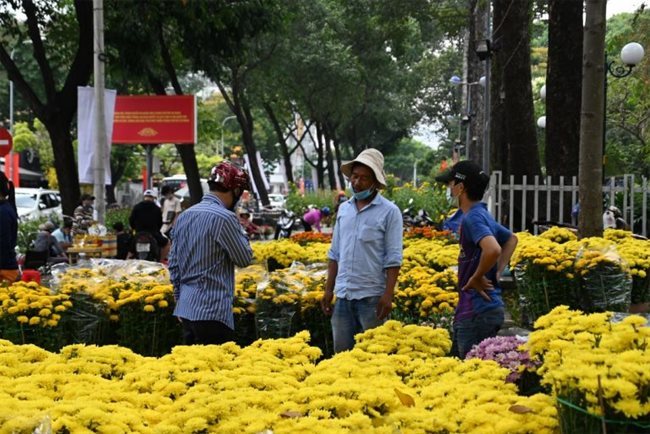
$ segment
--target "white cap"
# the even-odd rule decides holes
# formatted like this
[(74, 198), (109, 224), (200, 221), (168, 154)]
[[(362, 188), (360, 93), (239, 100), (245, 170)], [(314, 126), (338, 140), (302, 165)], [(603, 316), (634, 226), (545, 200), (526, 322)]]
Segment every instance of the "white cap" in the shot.
[(149, 196), (155, 198), (157, 198), (157, 194), (154, 190), (150, 189), (146, 189), (148, 190), (145, 190), (143, 196)]

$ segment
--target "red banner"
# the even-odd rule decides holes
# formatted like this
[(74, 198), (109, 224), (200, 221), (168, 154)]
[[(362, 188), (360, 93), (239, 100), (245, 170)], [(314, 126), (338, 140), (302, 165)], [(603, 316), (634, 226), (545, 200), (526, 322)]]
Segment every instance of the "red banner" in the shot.
[(160, 144), (164, 143), (185, 144), (195, 144), (197, 135), (196, 108), (196, 101), (195, 96), (116, 96), (112, 144)]

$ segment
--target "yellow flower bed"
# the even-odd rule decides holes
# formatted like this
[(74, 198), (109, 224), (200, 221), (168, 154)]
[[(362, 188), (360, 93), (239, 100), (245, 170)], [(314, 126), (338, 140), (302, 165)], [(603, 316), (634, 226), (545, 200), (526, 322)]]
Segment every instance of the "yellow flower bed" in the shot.
[(441, 271), (458, 264), (459, 244), (448, 244), (445, 240), (431, 239), (411, 239), (404, 242), (403, 265), (402, 270), (408, 270), (413, 267), (422, 266), (426, 266)]
[(39, 285), (35, 282), (17, 282), (9, 286), (0, 286), (0, 318), (4, 320), (9, 319), (14, 319), (21, 324), (28, 324), (33, 326), (52, 327), (56, 327), (61, 319), (61, 313), (67, 310), (72, 304), (66, 294), (55, 294), (47, 288)]
[(552, 310), (549, 314), (538, 319), (535, 324), (536, 330), (530, 336), (528, 347), (532, 356), (544, 361), (539, 371), (545, 384), (552, 388), (553, 394), (587, 410), (592, 414), (612, 419), (643, 420), (650, 427), (650, 348), (650, 330), (644, 318), (636, 315), (628, 316), (618, 323), (611, 323), (611, 313), (584, 314), (561, 305)]
[(405, 322), (415, 323), (425, 320), (430, 320), (437, 314), (450, 314), (455, 308), (458, 302), (457, 281), (457, 275), (455, 271), (448, 269), (442, 272), (437, 272), (428, 267), (418, 266), (401, 273), (398, 278), (398, 284), (395, 291), (393, 316)]
[[(238, 433), (364, 433), (427, 432), (500, 433), (557, 433), (556, 412), (551, 398), (544, 395), (529, 397), (518, 396), (514, 385), (505, 382), (508, 371), (494, 362), (477, 360), (465, 361), (437, 356), (450, 346), (445, 332), (389, 322), (383, 326), (360, 336), (358, 348), (317, 363), (321, 351), (308, 345), (309, 334), (304, 331), (289, 339), (258, 341), (245, 349), (235, 345), (176, 347), (171, 354), (158, 358), (141, 357), (123, 348), (68, 346), (56, 355), (29, 345), (18, 346), (0, 340), (0, 433), (31, 432), (40, 425), (50, 425), (53, 432), (197, 433), (201, 432)], [(386, 342), (376, 352), (371, 347), (375, 341)], [(382, 353), (389, 348), (392, 354)]]

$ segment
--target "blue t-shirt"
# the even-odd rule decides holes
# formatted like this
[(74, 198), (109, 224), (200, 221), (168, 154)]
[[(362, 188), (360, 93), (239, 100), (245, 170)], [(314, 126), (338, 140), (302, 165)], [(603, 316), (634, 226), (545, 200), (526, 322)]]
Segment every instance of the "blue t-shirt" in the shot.
[(503, 306), (501, 295), (501, 289), (498, 285), (496, 278), (496, 265), (485, 275), (493, 284), (494, 290), (487, 292), (492, 301), (487, 301), (477, 292), (473, 290), (462, 291), (461, 289), (468, 281), (477, 269), (482, 251), (479, 245), (480, 241), (487, 236), (494, 236), (501, 246), (513, 235), (508, 229), (496, 222), (487, 210), (486, 204), (478, 202), (464, 216), (461, 223), (459, 265), (458, 273), (459, 287), (459, 303), (456, 310), (455, 321), (472, 318), (475, 314), (479, 314), (486, 311)]

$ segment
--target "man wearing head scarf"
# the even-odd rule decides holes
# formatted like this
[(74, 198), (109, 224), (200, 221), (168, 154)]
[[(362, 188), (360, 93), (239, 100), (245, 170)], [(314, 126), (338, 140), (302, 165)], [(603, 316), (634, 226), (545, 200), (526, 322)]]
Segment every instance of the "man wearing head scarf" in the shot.
[[(401, 213), (397, 206), (383, 197), (379, 190), (387, 186), (383, 169), (384, 159), (380, 151), (370, 148), (360, 153), (356, 159), (341, 166), (342, 173), (349, 179), (353, 192), (353, 198), (341, 204), (336, 217), (331, 247), (328, 253), (328, 275), (321, 307), (326, 315), (333, 315), (331, 319), (335, 353), (354, 348), (356, 334), (383, 324), (391, 312), (394, 290), (402, 261), (402, 243), (403, 229)], [(337, 298), (333, 307), (332, 301), (335, 294)]]
[(0, 172), (0, 282), (7, 282), (12, 283), (17, 280), (19, 273), (15, 250), (17, 242), (17, 221), (18, 219), (16, 210), (13, 185), (7, 178), (3, 172)]

